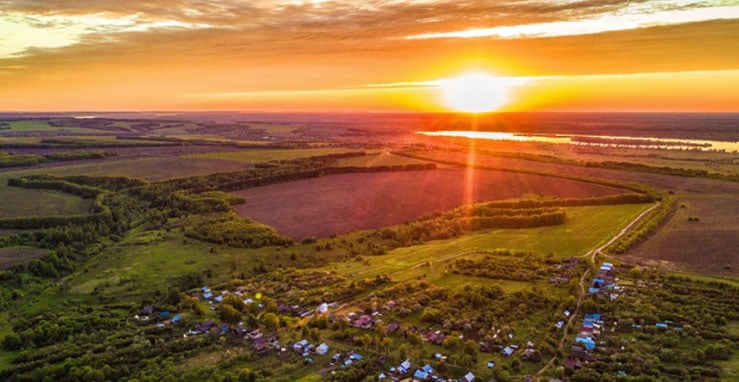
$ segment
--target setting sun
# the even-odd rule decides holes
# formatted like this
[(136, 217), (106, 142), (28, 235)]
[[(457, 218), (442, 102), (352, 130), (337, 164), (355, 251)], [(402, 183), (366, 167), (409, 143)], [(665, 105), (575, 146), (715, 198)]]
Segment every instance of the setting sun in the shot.
[(457, 111), (473, 113), (487, 112), (496, 110), (505, 104), (507, 100), (506, 85), (502, 80), (486, 73), (480, 72), (473, 72), (456, 77), (440, 80), (439, 84), (443, 92), (443, 99), (447, 106)]

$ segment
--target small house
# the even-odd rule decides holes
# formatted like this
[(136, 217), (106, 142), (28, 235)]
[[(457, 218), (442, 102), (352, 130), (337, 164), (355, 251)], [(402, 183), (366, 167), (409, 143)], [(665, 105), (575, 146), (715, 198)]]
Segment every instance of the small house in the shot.
[(319, 355), (325, 355), (329, 351), (329, 347), (327, 344), (323, 343), (322, 343), (315, 349), (315, 353)]

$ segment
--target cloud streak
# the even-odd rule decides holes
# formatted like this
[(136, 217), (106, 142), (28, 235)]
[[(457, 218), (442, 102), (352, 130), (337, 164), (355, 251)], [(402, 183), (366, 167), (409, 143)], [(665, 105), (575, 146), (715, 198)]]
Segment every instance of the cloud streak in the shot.
[(731, 6), (727, 7), (703, 8), (692, 9), (661, 11), (644, 14), (609, 14), (599, 15), (595, 17), (569, 21), (559, 21), (487, 28), (476, 28), (457, 31), (419, 34), (405, 37), (410, 40), (421, 39), (452, 38), (474, 38), (491, 37), (504, 39), (556, 37), (593, 34), (657, 26), (739, 18), (739, 6)]

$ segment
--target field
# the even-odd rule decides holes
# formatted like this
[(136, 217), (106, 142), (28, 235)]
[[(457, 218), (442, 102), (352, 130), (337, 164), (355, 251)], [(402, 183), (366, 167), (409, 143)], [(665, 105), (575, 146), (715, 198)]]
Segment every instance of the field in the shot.
[(533, 194), (562, 197), (587, 197), (617, 194), (625, 191), (611, 187), (550, 177), (507, 172), (478, 170), (471, 172), (458, 169), (441, 169), (426, 171), (335, 175), (238, 191), (233, 193), (246, 199), (245, 204), (235, 206), (239, 214), (276, 227), (280, 232), (299, 239), (310, 236), (325, 237), (332, 233), (340, 233), (399, 224), (416, 219), (427, 213), (451, 209), (467, 203), (515, 198)]
[(50, 166), (37, 169), (31, 169), (21, 172), (25, 174), (48, 174), (60, 176), (73, 175), (114, 176), (123, 176), (154, 181), (182, 177), (202, 175), (218, 172), (241, 171), (249, 167), (245, 164), (240, 162), (209, 159), (166, 157), (160, 158), (118, 158), (114, 160), (98, 162), (93, 160), (86, 163), (63, 166)]
[(202, 158), (228, 160), (250, 163), (260, 163), (275, 160), (288, 160), (333, 154), (338, 154), (350, 152), (359, 152), (363, 150), (340, 148), (312, 148), (308, 149), (276, 150), (250, 150), (209, 153), (191, 155), (192, 158)]
[[(693, 194), (688, 196), (672, 218), (661, 231), (633, 252), (636, 256), (671, 262), (683, 269), (687, 268), (700, 273), (739, 277), (739, 249), (736, 245), (736, 218), (739, 214), (739, 205), (735, 195), (707, 195)], [(697, 217), (699, 221), (690, 221)]]
[[(413, 279), (423, 274), (432, 279), (445, 277), (441, 264), (460, 256), (465, 256), (475, 251), (506, 250), (529, 252), (545, 255), (550, 253), (559, 258), (585, 255), (589, 251), (604, 243), (605, 239), (614, 235), (629, 222), (650, 205), (620, 205), (614, 206), (573, 207), (567, 209), (568, 219), (566, 223), (559, 226), (530, 229), (501, 229), (469, 235), (454, 239), (430, 242), (422, 245), (396, 249), (382, 256), (365, 258), (368, 263), (347, 262), (332, 266), (340, 273), (359, 280), (389, 273), (400, 280)], [(440, 271), (434, 272), (438, 266)]]
[(13, 265), (26, 263), (32, 259), (44, 256), (48, 251), (36, 248), (28, 247), (7, 247), (3, 248), (0, 248), (0, 270), (3, 270), (13, 266)]
[[(92, 199), (83, 199), (79, 197), (65, 193), (50, 190), (34, 189), (26, 189), (14, 187), (9, 187), (2, 184), (0, 190), (0, 217), (6, 218), (38, 216), (83, 214), (87, 213), (92, 205)], [(0, 182), (5, 183), (4, 179), (0, 178)]]

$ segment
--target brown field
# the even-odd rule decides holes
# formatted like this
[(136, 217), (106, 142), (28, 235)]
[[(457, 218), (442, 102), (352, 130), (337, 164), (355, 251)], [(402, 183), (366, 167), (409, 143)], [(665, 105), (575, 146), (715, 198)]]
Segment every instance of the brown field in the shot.
[[(476, 162), (482, 165), (570, 174), (618, 180), (640, 184), (674, 192), (679, 203), (687, 204), (688, 208), (677, 212), (657, 234), (649, 238), (629, 255), (668, 262), (667, 268), (713, 275), (739, 276), (739, 227), (736, 220), (739, 215), (739, 183), (727, 181), (694, 177), (685, 177), (567, 165), (481, 155), (477, 155)], [(462, 153), (454, 152), (432, 151), (427, 156), (465, 164), (468, 155)], [(688, 216), (699, 217), (700, 223), (687, 223)]]
[(48, 251), (43, 249), (23, 247), (9, 247), (5, 248), (0, 248), (0, 270), (8, 269), (14, 265), (28, 262), (32, 259), (41, 257), (48, 253)]
[(461, 169), (440, 169), (428, 171), (398, 172), (335, 175), (261, 187), (234, 192), (246, 199), (246, 203), (235, 207), (239, 214), (273, 226), (280, 232), (299, 239), (311, 236), (324, 237), (332, 233), (341, 233), (400, 224), (413, 220), (429, 212), (448, 210), (470, 202), (516, 198), (529, 194), (538, 194), (561, 197), (585, 197), (618, 194), (624, 190), (611, 187), (543, 176), (498, 171), (476, 170), (471, 172)]
[[(669, 262), (681, 269), (687, 269), (701, 273), (725, 276), (739, 276), (739, 249), (737, 242), (739, 233), (736, 226), (739, 215), (739, 206), (736, 195), (711, 195), (689, 194), (682, 198), (684, 207), (678, 209), (674, 215), (659, 232), (631, 253), (635, 256)], [(689, 217), (698, 217), (698, 222), (688, 221)]]

